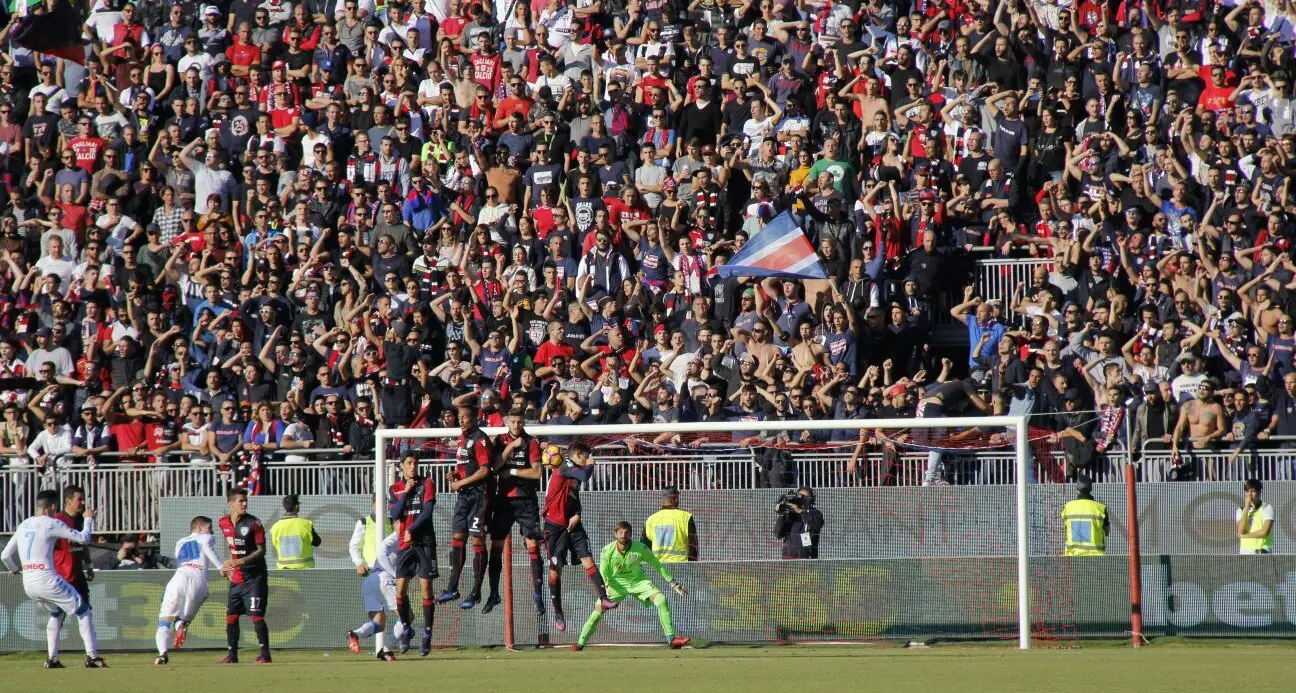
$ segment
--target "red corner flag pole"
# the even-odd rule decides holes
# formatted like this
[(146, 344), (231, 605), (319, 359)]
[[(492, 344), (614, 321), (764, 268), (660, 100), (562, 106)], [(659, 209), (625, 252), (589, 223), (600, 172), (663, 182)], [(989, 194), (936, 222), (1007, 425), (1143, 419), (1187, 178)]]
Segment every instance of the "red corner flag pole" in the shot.
[(1138, 509), (1136, 485), (1136, 471), (1132, 462), (1127, 462), (1125, 472), (1127, 496), (1128, 520), (1129, 573), (1132, 647), (1141, 647), (1144, 641), (1141, 605), (1141, 554), (1140, 554)]
[(515, 641), (514, 614), (513, 603), (512, 556), (511, 535), (504, 539), (502, 554), (502, 576), (503, 588), (504, 634), (504, 643), (507, 650), (516, 650)]

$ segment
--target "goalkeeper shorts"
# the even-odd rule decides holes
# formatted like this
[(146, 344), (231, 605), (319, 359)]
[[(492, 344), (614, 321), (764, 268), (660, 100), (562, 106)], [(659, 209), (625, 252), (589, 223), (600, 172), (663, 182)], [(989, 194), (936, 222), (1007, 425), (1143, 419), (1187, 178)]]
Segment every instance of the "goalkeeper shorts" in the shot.
[(662, 593), (651, 580), (646, 580), (628, 583), (613, 579), (607, 583), (606, 587), (609, 598), (616, 602), (620, 602), (628, 596), (635, 597), (644, 607), (651, 606), (654, 598)]

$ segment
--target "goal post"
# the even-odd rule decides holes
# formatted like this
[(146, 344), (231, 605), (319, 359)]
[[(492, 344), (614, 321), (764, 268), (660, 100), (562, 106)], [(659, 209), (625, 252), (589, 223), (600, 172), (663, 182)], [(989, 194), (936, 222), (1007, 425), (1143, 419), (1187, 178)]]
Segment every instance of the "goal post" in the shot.
[[(526, 425), (526, 432), (538, 439), (567, 438), (653, 436), (663, 434), (766, 434), (784, 431), (799, 431), (1000, 428), (1014, 433), (1002, 437), (1011, 440), (1015, 465), (1016, 507), (1016, 610), (1018, 648), (1030, 649), (1032, 637), (1030, 571), (1030, 531), (1029, 486), (1032, 475), (1028, 416), (984, 416), (971, 417), (884, 419), (735, 421), (719, 424), (706, 422), (652, 423), (625, 425)], [(380, 428), (375, 433), (374, 489), (374, 510), (376, 518), (387, 515), (387, 492), (394, 473), (389, 462), (391, 443), (402, 440), (446, 441), (460, 436), (458, 428)], [(483, 432), (493, 437), (505, 432), (505, 427), (482, 427)], [(506, 633), (512, 645), (512, 628), (507, 626)]]

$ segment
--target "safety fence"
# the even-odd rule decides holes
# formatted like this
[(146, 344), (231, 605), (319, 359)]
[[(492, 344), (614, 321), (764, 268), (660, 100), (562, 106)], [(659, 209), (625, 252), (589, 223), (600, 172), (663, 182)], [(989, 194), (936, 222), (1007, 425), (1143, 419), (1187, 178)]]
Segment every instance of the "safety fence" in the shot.
[[(927, 453), (870, 454), (858, 464), (857, 472), (848, 474), (849, 452), (826, 450), (808, 452), (742, 449), (716, 452), (680, 451), (653, 456), (599, 453), (594, 473), (584, 488), (588, 491), (655, 491), (667, 486), (693, 490), (734, 490), (810, 486), (817, 489), (862, 487), (917, 486), (924, 484), (929, 462)], [(149, 465), (113, 463), (95, 465), (67, 464), (57, 470), (38, 471), (29, 465), (0, 469), (0, 534), (12, 529), (30, 510), (36, 492), (44, 488), (62, 489), (69, 484), (81, 485), (100, 512), (99, 527), (105, 533), (157, 533), (159, 500), (179, 496), (220, 497), (235, 483), (230, 473), (204, 463), (171, 462)], [(1161, 482), (1179, 478), (1239, 482), (1252, 477), (1270, 481), (1292, 481), (1296, 450), (1253, 450), (1234, 459), (1224, 452), (1181, 457), (1178, 464), (1168, 451), (1147, 451), (1135, 462), (1136, 482)], [(273, 461), (266, 464), (260, 489), (267, 494), (337, 495), (374, 493), (372, 460), (331, 461)], [(1017, 464), (1011, 452), (964, 451), (942, 453), (937, 484), (958, 486), (1015, 485)], [(1124, 482), (1127, 454), (1116, 452), (1099, 457), (1095, 465), (1083, 471), (1096, 482)], [(1064, 456), (1056, 454), (1031, 461), (1032, 483), (1059, 483), (1066, 480)], [(424, 459), (424, 472), (436, 483), (439, 494), (450, 493), (447, 475), (454, 463), (447, 458)]]
[[(1015, 289), (1019, 286), (1031, 286), (1033, 282), (1033, 272), (1037, 266), (1053, 267), (1052, 260), (1036, 258), (1014, 259), (977, 259), (974, 284), (978, 295), (989, 301), (1000, 301), (1003, 308), (1003, 314), (1007, 317)], [(934, 310), (932, 318), (935, 325), (949, 325), (955, 322), (948, 312), (949, 306), (933, 306)], [(961, 300), (961, 292), (957, 292), (946, 300)]]
[(988, 300), (997, 300), (1003, 302), (1005, 310), (1009, 307), (1014, 294), (1018, 287), (1025, 287), (1033, 285), (1033, 273), (1037, 267), (1043, 266), (1051, 269), (1053, 264), (1051, 260), (1034, 258), (1024, 259), (990, 259), (978, 261), (977, 285), (978, 293)]
[[(688, 596), (669, 595), (678, 631), (712, 643), (763, 643), (1007, 638), (1016, 633), (1016, 573), (1013, 559), (881, 559), (678, 564), (673, 575), (690, 590)], [(1146, 555), (1143, 565), (1143, 624), (1147, 636), (1288, 637), (1296, 634), (1290, 602), (1296, 585), (1296, 556), (1164, 556)], [(1129, 631), (1128, 565), (1123, 557), (1051, 558), (1034, 561), (1031, 576), (1033, 630), (1045, 638), (1121, 637)], [(340, 634), (368, 620), (360, 598), (360, 579), (352, 569), (271, 571), (267, 617), (272, 647), (286, 649), (342, 649)], [(152, 650), (158, 608), (170, 570), (103, 572), (91, 585), (100, 648), (107, 652)], [(25, 596), (21, 580), (0, 580), (0, 651), (35, 651), (43, 649), (48, 612)], [(486, 646), (503, 644), (504, 609), (489, 614), (452, 608), (437, 611), (433, 640), (436, 647)], [(212, 572), (210, 598), (190, 627), (186, 649), (172, 654), (174, 661), (203, 661), (216, 655), (195, 650), (224, 648), (225, 581)], [(662, 638), (653, 609), (622, 609), (604, 618), (593, 643), (660, 643)], [(587, 584), (569, 570), (564, 588), (568, 622), (582, 623), (593, 600)], [(531, 645), (546, 625), (524, 597), (513, 611), (518, 644)], [(554, 646), (573, 642), (579, 628), (560, 633), (548, 629)], [(66, 629), (65, 652), (81, 647), (75, 629)], [(523, 593), (526, 570), (514, 570), (515, 592)], [(243, 647), (255, 647), (250, 627), (243, 633)], [(1050, 576), (1067, 575), (1064, 584)]]
[[(1016, 552), (1016, 488), (1007, 486), (819, 488), (815, 504), (826, 519), (819, 546), (821, 557), (833, 559), (1010, 556)], [(1235, 513), (1244, 501), (1240, 483), (1196, 483), (1147, 483), (1139, 486), (1139, 523), (1142, 552), (1153, 554), (1237, 554)], [(680, 490), (679, 507), (692, 514), (702, 561), (777, 560), (784, 544), (776, 534), (781, 489), (723, 490)], [(301, 496), (301, 517), (311, 520), (324, 541), (314, 554), (320, 567), (350, 567), (348, 544), (356, 523), (373, 512), (373, 497), (357, 495)], [(626, 520), (638, 529), (661, 505), (661, 494), (654, 491), (583, 492), (581, 520), (594, 543), (610, 541), (615, 523)], [(1077, 495), (1069, 486), (1050, 484), (1028, 486), (1028, 546), (1033, 556), (1059, 555), (1063, 548), (1062, 506)], [(160, 538), (167, 551), (188, 532), (190, 520), (197, 515), (218, 516), (226, 511), (223, 498), (165, 498), (160, 507)], [(1296, 482), (1274, 482), (1265, 486), (1264, 499), (1275, 508), (1274, 552), (1296, 555), (1296, 528), (1290, 520), (1296, 507)], [(1106, 544), (1109, 555), (1128, 553), (1129, 514), (1124, 484), (1096, 484), (1093, 496), (1107, 506), (1111, 527)], [(445, 546), (457, 497), (440, 495), (433, 510), (432, 527)], [(279, 496), (251, 497), (249, 510), (269, 526), (283, 515)]]

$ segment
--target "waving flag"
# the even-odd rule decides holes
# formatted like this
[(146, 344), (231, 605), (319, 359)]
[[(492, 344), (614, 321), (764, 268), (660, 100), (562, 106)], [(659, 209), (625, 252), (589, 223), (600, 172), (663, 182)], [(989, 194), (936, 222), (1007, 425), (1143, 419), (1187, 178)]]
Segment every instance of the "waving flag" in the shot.
[(799, 279), (827, 279), (827, 275), (819, 260), (818, 256), (803, 232), (795, 223), (789, 213), (785, 211), (773, 219), (751, 237), (738, 253), (725, 264), (717, 268), (718, 275), (722, 278), (733, 276), (780, 277)]
[(32, 13), (27, 10), (40, 6), (40, 2), (27, 2), (11, 4), (14, 16), (10, 19), (16, 23), (9, 36), (16, 44), (33, 51), (70, 60), (84, 65), (87, 61), (82, 28), (84, 18), (65, 0), (57, 0), (52, 10)]

